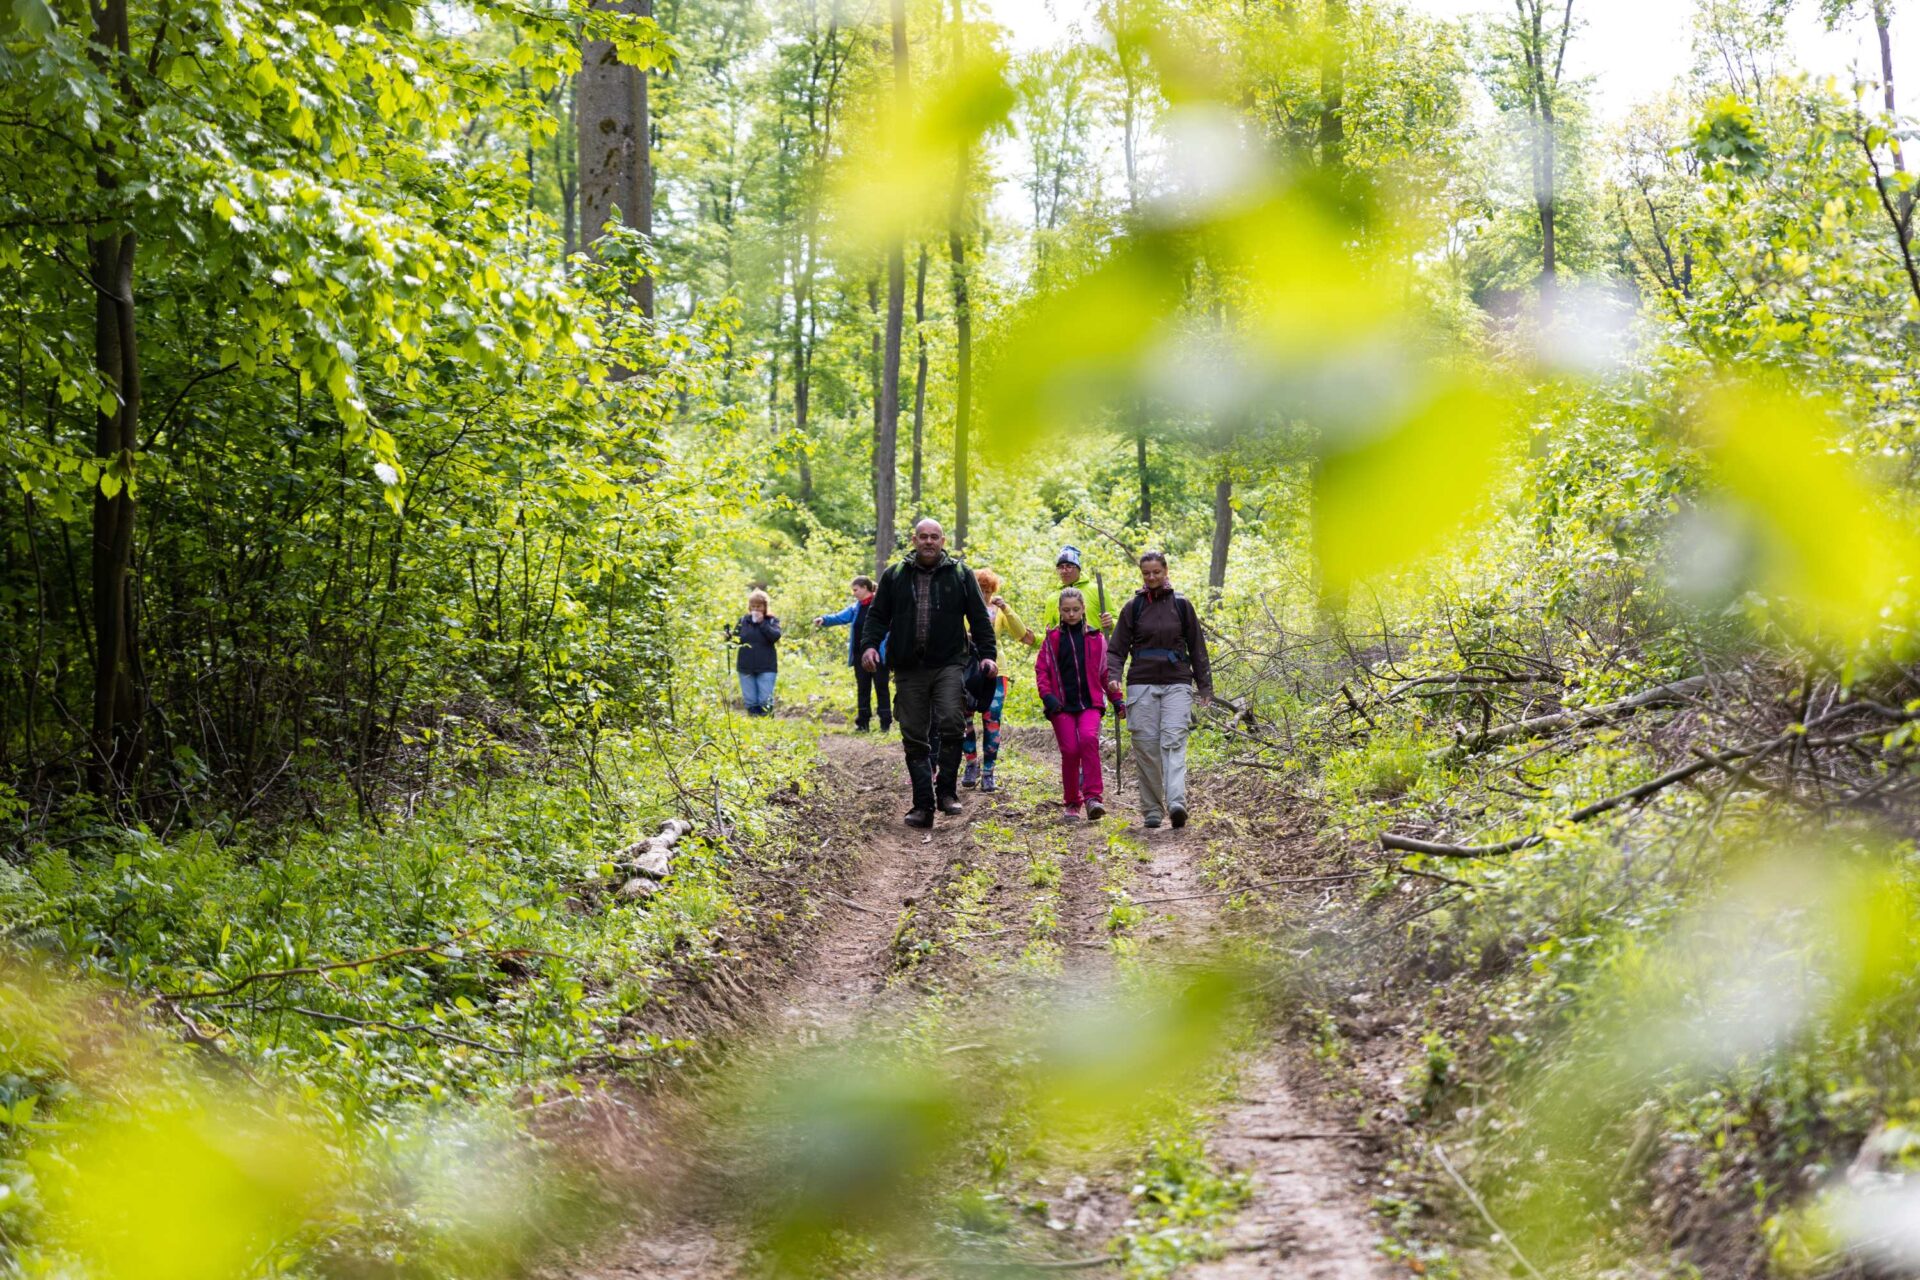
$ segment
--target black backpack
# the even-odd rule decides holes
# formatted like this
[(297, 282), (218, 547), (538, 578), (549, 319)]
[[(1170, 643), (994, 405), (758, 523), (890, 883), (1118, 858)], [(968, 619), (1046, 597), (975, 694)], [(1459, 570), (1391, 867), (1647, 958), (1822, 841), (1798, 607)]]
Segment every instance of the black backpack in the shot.
[(983, 671), (979, 657), (970, 655), (964, 670), (963, 679), (968, 714), (977, 712), (984, 713), (990, 709), (999, 683), (999, 676), (987, 676)]

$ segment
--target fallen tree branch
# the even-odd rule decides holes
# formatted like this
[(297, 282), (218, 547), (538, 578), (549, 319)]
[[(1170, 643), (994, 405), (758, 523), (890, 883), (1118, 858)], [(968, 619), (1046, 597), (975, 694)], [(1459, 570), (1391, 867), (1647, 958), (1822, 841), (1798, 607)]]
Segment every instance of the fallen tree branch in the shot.
[(288, 1005), (287, 1010), (316, 1020), (338, 1023), (363, 1028), (382, 1029), (401, 1033), (422, 1034), (432, 1038), (469, 1047), (502, 1057), (518, 1056), (514, 1050), (505, 1049), (415, 1023), (398, 1023), (383, 1019), (364, 1019), (296, 1006)]
[(1098, 1255), (1061, 1260), (989, 1259), (949, 1255), (909, 1260), (914, 1266), (947, 1267), (961, 1269), (1000, 1271), (1012, 1273), (1041, 1272), (1067, 1272), (1093, 1269), (1118, 1263), (1121, 1259), (1113, 1255)]
[[(1800, 735), (1788, 734), (1775, 739), (1714, 754), (1702, 754), (1700, 758), (1615, 795), (1594, 802), (1574, 811), (1550, 826), (1563, 826), (1581, 823), (1626, 805), (1640, 802), (1669, 787), (1701, 773), (1775, 750), (1797, 739)], [(1493, 844), (1463, 845), (1427, 841), (1387, 831), (1380, 837), (1382, 849), (1447, 857), (1481, 858), (1503, 856), (1541, 845), (1547, 838), (1543, 831)]]
[(1471, 883), (1437, 873), (1397, 864), (1391, 869), (1401, 874), (1429, 880), (1455, 887), (1467, 889), (1478, 887)]
[(1503, 1243), (1534, 1280), (1544, 1280), (1542, 1274), (1521, 1251), (1510, 1236), (1493, 1217), (1484, 1202), (1460, 1174), (1437, 1143), (1430, 1143), (1429, 1147), (1442, 1166), (1479, 1214), (1495, 1237)]
[(1463, 689), (1470, 689), (1490, 686), (1559, 683), (1559, 677), (1548, 677), (1536, 674), (1501, 673), (1495, 674), (1460, 674), (1417, 677), (1402, 681), (1380, 696), (1382, 701), (1391, 703), (1416, 690), (1429, 687)]
[[(1749, 760), (1755, 763), (1783, 747), (1798, 744), (1810, 748), (1827, 748), (1857, 744), (1881, 735), (1888, 730), (1878, 727), (1840, 736), (1813, 737), (1811, 731), (1853, 715), (1869, 714), (1894, 723), (1905, 723), (1920, 718), (1920, 713), (1868, 701), (1851, 702), (1793, 728), (1775, 738), (1717, 752), (1696, 751), (1696, 759), (1628, 790), (1591, 803), (1550, 824), (1550, 828), (1581, 823), (1627, 805), (1640, 803), (1662, 790), (1707, 771)], [(1388, 832), (1379, 837), (1384, 850), (1444, 857), (1483, 858), (1509, 855), (1545, 843), (1544, 831), (1493, 844), (1469, 845), (1435, 842)]]
[(1683, 703), (1710, 687), (1708, 676), (1698, 676), (1660, 685), (1629, 697), (1596, 706), (1570, 709), (1494, 727), (1471, 737), (1462, 737), (1447, 754), (1473, 754), (1512, 740), (1538, 736), (1573, 727), (1596, 727), (1629, 717), (1646, 709)]
[(310, 976), (379, 964), (409, 956), (427, 954), (444, 954), (444, 950), (490, 927), (493, 921), (487, 920), (446, 940), (396, 949), (365, 958), (278, 970), (261, 971), (250, 975), (224, 988), (177, 993), (155, 992), (152, 998), (164, 1002), (196, 1001), (232, 995), (258, 982), (282, 980), (295, 977)]
[(1366, 1136), (1358, 1132), (1338, 1131), (1302, 1131), (1298, 1132), (1262, 1132), (1224, 1133), (1225, 1137), (1248, 1141), (1273, 1142), (1309, 1141), (1363, 1141)]
[(821, 890), (822, 895), (853, 909), (878, 917), (884, 917), (886, 913), (860, 903), (847, 896), (828, 890)]

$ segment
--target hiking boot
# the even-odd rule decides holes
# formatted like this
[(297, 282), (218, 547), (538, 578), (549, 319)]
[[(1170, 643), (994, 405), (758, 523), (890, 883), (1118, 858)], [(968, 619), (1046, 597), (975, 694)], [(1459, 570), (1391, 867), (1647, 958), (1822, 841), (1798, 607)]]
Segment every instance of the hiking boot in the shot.
[(912, 811), (923, 812), (930, 817), (935, 807), (936, 789), (932, 762), (924, 757), (908, 760), (907, 765), (911, 785)]
[(979, 789), (984, 793), (991, 793), (997, 790), (994, 772), (992, 768), (987, 768), (982, 771)]
[(937, 806), (940, 812), (952, 816), (959, 816), (965, 812), (964, 806), (958, 801), (957, 796), (949, 794), (940, 796), (937, 801)]
[(930, 809), (916, 808), (908, 813), (904, 819), (905, 824), (911, 827), (923, 829), (932, 827), (934, 823), (934, 814)]
[(1088, 799), (1086, 806), (1086, 817), (1088, 821), (1100, 821), (1105, 815), (1105, 807), (1098, 798)]
[(967, 760), (960, 783), (962, 787), (973, 788), (979, 784), (982, 773), (980, 763), (976, 760)]
[(1063, 817), (1067, 820), (1071, 821), (1080, 820), (1082, 816), (1081, 806), (1076, 804), (1074, 805), (1067, 805), (1063, 807)]
[(1184, 806), (1176, 804), (1170, 807), (1170, 815), (1171, 824), (1174, 829), (1184, 828), (1188, 819), (1188, 811)]
[(1162, 819), (1158, 816), (1148, 816), (1143, 819), (1142, 825), (1148, 829), (1158, 829), (1162, 824)]

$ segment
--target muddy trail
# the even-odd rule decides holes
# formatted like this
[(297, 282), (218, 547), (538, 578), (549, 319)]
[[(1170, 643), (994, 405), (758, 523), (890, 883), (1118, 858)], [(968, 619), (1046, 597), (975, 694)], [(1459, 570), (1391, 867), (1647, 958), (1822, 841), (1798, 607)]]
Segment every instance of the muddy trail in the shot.
[[(1108, 754), (1108, 820), (1093, 824), (1066, 819), (1057, 802), (1057, 758), (1046, 730), (1008, 729), (997, 794), (961, 793), (968, 812), (920, 832), (901, 823), (907, 781), (896, 738), (830, 733), (823, 738), (822, 800), (841, 820), (819, 846), (851, 840), (839, 882), (811, 891), (812, 927), (778, 979), (760, 979), (755, 1004), (720, 1070), (747, 1074), (777, 1070), (781, 1054), (901, 1032), (928, 1008), (985, 1003), (1013, 992), (1093, 990), (1110, 982), (1118, 965), (1173, 965), (1220, 929), (1223, 850), (1241, 833), (1210, 820), (1207, 777), (1195, 777), (1195, 820), (1183, 831), (1143, 829), (1128, 785), (1115, 786)], [(1396, 1274), (1373, 1248), (1381, 1233), (1368, 1211), (1368, 1154), (1315, 1094), (1280, 1033), (1268, 1031), (1235, 1068), (1235, 1091), (1208, 1123), (1208, 1155), (1224, 1173), (1246, 1175), (1249, 1200), (1217, 1230), (1216, 1256), (1187, 1265), (1180, 1276), (1356, 1279)], [(719, 1195), (650, 1213), (585, 1263), (552, 1273), (574, 1280), (719, 1280), (766, 1274), (735, 1221), (742, 1207), (721, 1178)], [(1026, 1190), (1031, 1227), (1016, 1249), (1032, 1266), (989, 1267), (992, 1274), (1125, 1275), (1114, 1245), (1137, 1221), (1124, 1168)], [(956, 1270), (894, 1259), (868, 1276), (981, 1274), (977, 1262)], [(984, 1044), (955, 1043), (943, 1053), (982, 1051)], [(1285, 865), (1286, 850), (1267, 850), (1266, 865)], [(923, 1256), (942, 1255), (929, 1234)], [(654, 1139), (672, 1148), (679, 1140), (663, 1132)]]

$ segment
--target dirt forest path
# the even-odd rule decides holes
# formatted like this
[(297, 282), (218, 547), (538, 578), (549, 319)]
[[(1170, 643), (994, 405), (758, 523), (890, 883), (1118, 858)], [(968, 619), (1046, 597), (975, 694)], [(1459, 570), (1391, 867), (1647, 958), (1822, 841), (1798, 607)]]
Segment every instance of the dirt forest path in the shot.
[[(1008, 730), (999, 794), (962, 793), (968, 812), (923, 833), (901, 824), (907, 785), (897, 739), (830, 732), (823, 737), (822, 797), (860, 837), (846, 881), (815, 896), (819, 917), (783, 981), (761, 992), (760, 1031), (768, 1046), (827, 1045), (900, 1024), (930, 992), (991, 994), (1012, 984), (1094, 986), (1114, 972), (1118, 903), (1142, 904), (1128, 923), (1133, 963), (1154, 964), (1156, 955), (1201, 942), (1215, 929), (1218, 903), (1201, 865), (1209, 850), (1205, 778), (1196, 779), (1196, 821), (1184, 831), (1144, 831), (1133, 817), (1131, 788), (1107, 782), (1114, 813), (1100, 824), (1067, 822), (1053, 797), (1057, 766), (1050, 735), (1036, 728)], [(1392, 1274), (1372, 1247), (1379, 1233), (1367, 1210), (1366, 1171), (1351, 1142), (1298, 1137), (1338, 1127), (1291, 1078), (1284, 1051), (1255, 1053), (1239, 1073), (1238, 1100), (1217, 1120), (1209, 1145), (1221, 1166), (1250, 1175), (1252, 1200), (1220, 1235), (1225, 1254), (1179, 1273), (1209, 1279), (1279, 1276), (1313, 1280), (1367, 1280)], [(639, 1227), (590, 1266), (564, 1272), (572, 1280), (733, 1280), (755, 1274), (745, 1244), (701, 1215), (673, 1214), (672, 1225)], [(1068, 1185), (1050, 1198), (1050, 1224), (1071, 1235), (1077, 1274), (1119, 1276), (1120, 1266), (1091, 1264), (1122, 1230), (1131, 1208), (1118, 1170), (1107, 1185)]]

